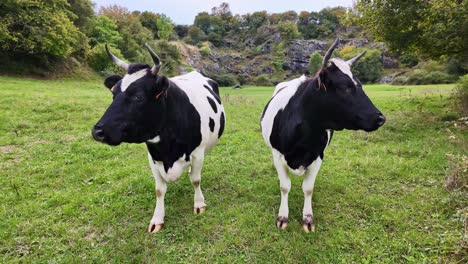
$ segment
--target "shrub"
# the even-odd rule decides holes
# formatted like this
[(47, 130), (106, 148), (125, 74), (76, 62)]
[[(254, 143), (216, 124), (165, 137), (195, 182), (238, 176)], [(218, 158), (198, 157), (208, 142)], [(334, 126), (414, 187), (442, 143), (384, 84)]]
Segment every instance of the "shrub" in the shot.
[(311, 56), (309, 60), (309, 71), (311, 75), (313, 75), (318, 72), (320, 68), (322, 65), (322, 57), (316, 50)]
[(467, 116), (468, 114), (468, 74), (463, 75), (465, 76), (460, 77), (456, 85), (455, 94), (455, 96), (459, 102), (460, 108), (463, 115), (463, 116)]
[(408, 77), (403, 75), (396, 77), (392, 82), (392, 84), (399, 85), (404, 85), (408, 84)]
[(204, 57), (208, 57), (211, 52), (211, 49), (207, 46), (202, 46), (199, 50), (202, 56)]
[[(111, 61), (108, 56), (105, 49), (105, 44), (101, 43), (93, 47), (89, 53), (87, 59), (89, 66), (96, 71), (101, 73), (106, 72), (117, 72), (121, 69)], [(111, 52), (120, 59), (125, 60), (119, 49), (110, 46)]]
[(233, 86), (239, 83), (235, 76), (232, 74), (226, 73), (228, 74), (219, 74), (209, 77), (214, 80), (218, 83), (219, 86), (227, 87), (228, 86)]
[(433, 71), (429, 72), (424, 70), (418, 69), (413, 70), (415, 71), (410, 72), (405, 75), (395, 78), (392, 83), (394, 84), (407, 85), (413, 85), (434, 84), (453, 83), (455, 80), (453, 76), (441, 71)]
[(267, 74), (263, 74), (258, 76), (255, 78), (255, 85), (260, 86), (271, 86), (272, 84), (270, 78)]
[[(171, 44), (167, 41), (161, 40), (156, 43), (154, 50), (160, 59), (162, 64), (161, 73), (165, 75), (172, 76), (176, 75), (178, 72), (178, 67), (181, 63), (181, 57), (180, 53), (178, 49), (175, 45)], [(151, 62), (146, 61), (150, 65), (154, 64), (150, 56), (144, 57)]]
[[(372, 49), (367, 52), (353, 67), (353, 72), (358, 79), (363, 83), (374, 83), (381, 79), (383, 66), (382, 67), (381, 52), (376, 49)], [(348, 55), (343, 57), (345, 60), (350, 59), (359, 54), (363, 50), (355, 49), (354, 53), (348, 53)]]

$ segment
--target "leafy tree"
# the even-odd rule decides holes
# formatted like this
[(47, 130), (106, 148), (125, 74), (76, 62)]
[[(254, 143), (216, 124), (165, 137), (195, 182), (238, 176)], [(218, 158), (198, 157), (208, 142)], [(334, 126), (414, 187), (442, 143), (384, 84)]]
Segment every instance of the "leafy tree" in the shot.
[(90, 23), (89, 35), (88, 36), (90, 39), (90, 43), (93, 47), (99, 43), (105, 43), (114, 44), (115, 47), (120, 44), (123, 40), (118, 31), (118, 26), (108, 17), (103, 15), (94, 17)]
[(442, 55), (446, 55), (456, 57), (463, 57), (466, 52), (466, 37), (468, 34), (466, 24), (466, 10), (468, 10), (468, 1), (450, 0), (433, 0), (429, 1), (411, 0), (357, 0), (354, 9), (359, 22), (361, 26), (367, 29), (375, 36), (376, 40), (385, 42), (393, 51), (406, 52), (416, 52), (421, 55), (431, 58), (437, 58)]
[(268, 15), (266, 11), (259, 11), (251, 14), (247, 14), (242, 16), (243, 22), (241, 27), (245, 27), (248, 31), (252, 32), (256, 32), (257, 29), (268, 22)]
[(159, 38), (160, 39), (164, 40), (168, 40), (171, 35), (173, 31), (174, 26), (171, 21), (168, 17), (164, 15), (160, 15), (156, 22), (158, 31), (157, 34)]
[(5, 0), (0, 3), (0, 44), (1, 51), (9, 55), (34, 56), (39, 56), (47, 58), (65, 58), (74, 53), (79, 52), (83, 54), (87, 51), (87, 37), (71, 22), (78, 17), (70, 11), (70, 5), (64, 0), (37, 1), (31, 0), (18, 1), (10, 0)]
[(149, 11), (143, 11), (139, 16), (140, 21), (143, 27), (144, 27), (152, 31), (153, 33), (153, 38), (159, 37), (158, 36), (158, 29), (157, 22), (160, 17), (160, 15)]
[(319, 33), (318, 28), (319, 21), (319, 16), (317, 12), (310, 12), (304, 11), (299, 14), (298, 21), (298, 29), (304, 38), (304, 39), (308, 39), (317, 38)]
[(215, 33), (222, 36), (225, 32), (224, 25), (224, 23), (221, 17), (209, 15), (207, 12), (203, 12), (198, 14), (195, 18), (194, 25), (201, 29), (205, 34)]
[[(153, 49), (158, 55), (161, 60), (162, 66), (161, 73), (170, 76), (175, 76), (178, 72), (178, 67), (181, 63), (181, 56), (179, 51), (177, 47), (164, 40), (162, 40), (157, 42)], [(152, 60), (150, 64), (152, 66)]]
[(312, 75), (318, 72), (320, 69), (322, 65), (322, 57), (319, 52), (315, 51), (310, 57), (309, 62), (309, 71), (311, 75)]
[(278, 29), (280, 30), (282, 38), (286, 40), (290, 40), (300, 38), (301, 36), (296, 25), (293, 22), (289, 21), (284, 21), (286, 22), (282, 22), (278, 25)]
[(118, 30), (122, 39), (118, 46), (122, 53), (128, 60), (133, 61), (144, 62), (148, 59), (144, 50), (144, 44), (153, 40), (153, 32), (149, 29), (143, 26), (139, 18), (139, 12), (130, 13), (127, 9), (119, 6), (113, 5), (114, 6), (104, 7), (100, 9), (99, 13), (112, 19), (118, 27)]
[(180, 39), (184, 38), (184, 37), (188, 36), (189, 26), (185, 25), (176, 25), (174, 28), (175, 33), (177, 34)]
[(70, 10), (74, 15), (75, 13), (75, 18), (72, 19), (73, 23), (82, 31), (84, 32), (90, 22), (90, 21), (94, 16), (94, 9), (93, 11), (94, 4), (89, 0), (67, 0), (70, 6)]
[(191, 26), (188, 30), (188, 34), (190, 38), (191, 39), (193, 44), (196, 44), (200, 42), (205, 40), (206, 38), (206, 36), (203, 31), (199, 28), (195, 26)]

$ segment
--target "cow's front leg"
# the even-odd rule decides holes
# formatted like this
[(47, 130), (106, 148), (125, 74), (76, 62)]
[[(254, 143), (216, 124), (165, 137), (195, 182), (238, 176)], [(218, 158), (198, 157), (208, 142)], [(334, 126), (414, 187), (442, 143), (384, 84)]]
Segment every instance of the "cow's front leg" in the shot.
[(322, 161), (319, 156), (308, 168), (305, 175), (303, 182), (302, 187), (304, 194), (303, 222), (303, 228), (305, 232), (309, 233), (310, 231), (315, 232), (315, 224), (313, 219), (312, 202), (312, 197), (315, 180), (319, 170), (321, 166)]
[(276, 220), (276, 226), (281, 229), (285, 229), (288, 224), (288, 216), (289, 212), (288, 205), (288, 194), (291, 188), (291, 181), (287, 172), (287, 169), (281, 158), (281, 154), (275, 150), (273, 150), (273, 157), (274, 165), (277, 171), (278, 177), (280, 182), (281, 200), (278, 216)]
[(203, 164), (204, 158), (204, 153), (200, 151), (200, 152), (193, 155), (192, 156), (192, 162), (191, 169), (189, 175), (192, 184), (194, 188), (194, 213), (197, 214), (201, 214), (205, 211), (206, 207), (205, 200), (200, 186), (201, 184), (201, 172)]
[(167, 188), (167, 182), (162, 178), (160, 173), (150, 155), (150, 164), (155, 181), (156, 200), (156, 204), (153, 216), (148, 227), (148, 232), (153, 233), (160, 231), (163, 228), (164, 222), (165, 211), (164, 206), (164, 199)]

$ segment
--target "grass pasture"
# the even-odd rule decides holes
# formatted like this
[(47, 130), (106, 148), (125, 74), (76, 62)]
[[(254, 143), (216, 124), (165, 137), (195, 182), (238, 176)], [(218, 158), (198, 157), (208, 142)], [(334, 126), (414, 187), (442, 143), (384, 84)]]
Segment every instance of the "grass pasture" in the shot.
[(208, 206), (205, 215), (193, 216), (193, 190), (187, 175), (167, 187), (165, 228), (159, 234), (146, 233), (155, 205), (154, 183), (143, 144), (123, 144), (115, 148), (92, 141), (90, 130), (112, 100), (111, 96), (100, 83), (79, 81), (47, 81), (6, 77), (0, 77), (0, 263), (56, 262), (60, 263), (105, 262), (168, 263), (202, 263), (206, 262), (237, 263), (428, 263), (432, 262), (467, 263), (466, 223), (468, 196), (462, 189), (448, 192), (443, 185), (455, 166), (450, 157), (467, 155), (467, 129), (456, 122), (459, 117), (449, 98), (452, 85), (408, 86), (369, 85), (365, 87), (369, 96), (389, 120), (377, 133), (342, 131), (335, 133), (315, 185), (313, 208), (317, 228), (315, 233), (304, 234), (301, 224), (303, 200), (300, 177), (292, 177), (292, 189), (289, 196), (290, 222), (286, 231), (278, 231), (274, 225), (280, 200), (279, 186), (269, 150), (262, 141), (259, 125), (260, 114), (272, 93), (272, 87), (249, 87), (241, 90), (221, 89), (226, 111), (226, 130), (219, 144), (206, 156), (201, 186)]

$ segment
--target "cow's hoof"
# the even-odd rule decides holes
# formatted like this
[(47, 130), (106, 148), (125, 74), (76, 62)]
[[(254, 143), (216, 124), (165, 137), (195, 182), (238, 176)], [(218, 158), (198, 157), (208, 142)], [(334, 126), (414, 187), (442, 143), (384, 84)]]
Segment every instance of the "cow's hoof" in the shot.
[(315, 223), (313, 221), (313, 216), (311, 215), (306, 215), (303, 220), (303, 228), (306, 233), (313, 232), (315, 232)]
[(284, 230), (287, 227), (288, 223), (288, 217), (280, 216), (278, 216), (276, 220), (276, 224), (277, 228)]
[(148, 228), (148, 232), (150, 233), (154, 233), (158, 232), (163, 228), (164, 224), (163, 223), (159, 224), (155, 224), (151, 223), (150, 224)]
[(207, 207), (200, 207), (198, 208), (194, 208), (194, 214), (203, 214), (205, 212), (206, 208)]

